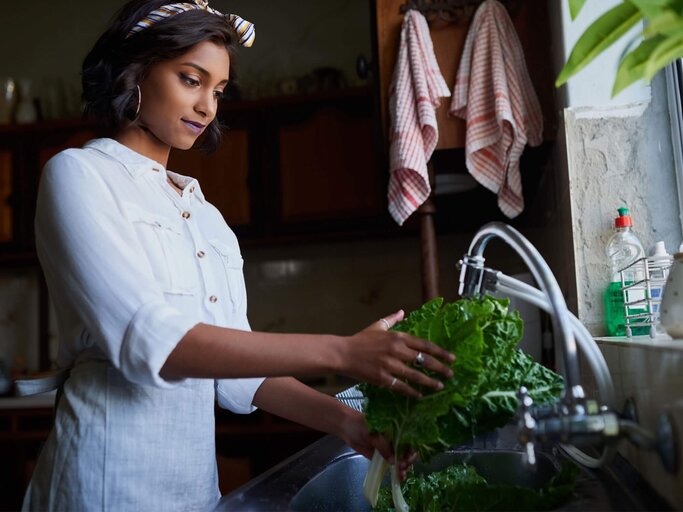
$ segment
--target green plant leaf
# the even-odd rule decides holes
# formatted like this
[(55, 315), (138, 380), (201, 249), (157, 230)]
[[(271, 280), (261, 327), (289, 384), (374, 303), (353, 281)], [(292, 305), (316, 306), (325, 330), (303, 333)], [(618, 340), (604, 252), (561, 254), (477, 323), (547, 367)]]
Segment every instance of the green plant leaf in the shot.
[(649, 22), (646, 26), (643, 32), (645, 37), (651, 37), (658, 34), (673, 35), (683, 30), (683, 17), (678, 13), (672, 10), (665, 10), (656, 16), (651, 18)]
[(652, 52), (645, 66), (644, 74), (644, 78), (649, 81), (661, 69), (677, 58), (683, 57), (683, 33), (679, 33), (678, 35), (666, 36)]
[(569, 0), (569, 7), (572, 20), (576, 19), (580, 11), (584, 5), (585, 4), (585, 0)]
[(594, 60), (594, 58), (615, 42), (636, 24), (643, 19), (643, 14), (637, 7), (626, 1), (609, 10), (589, 26), (576, 43), (567, 62), (561, 71), (555, 83), (556, 87), (563, 85), (568, 79)]
[(675, 0), (625, 0), (636, 6), (643, 14), (645, 18), (650, 19), (660, 15), (664, 10), (668, 9)]
[(616, 79), (612, 91), (612, 97), (616, 96), (621, 91), (636, 81), (645, 77), (645, 67), (652, 53), (666, 37), (659, 35), (641, 42), (639, 46), (624, 57), (619, 66)]

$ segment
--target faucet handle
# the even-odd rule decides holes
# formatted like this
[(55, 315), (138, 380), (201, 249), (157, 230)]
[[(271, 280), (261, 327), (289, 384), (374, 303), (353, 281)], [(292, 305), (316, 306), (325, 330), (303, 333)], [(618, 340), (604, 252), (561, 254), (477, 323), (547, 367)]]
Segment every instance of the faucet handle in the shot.
[(533, 399), (529, 396), (527, 388), (522, 385), (517, 394), (519, 402), (518, 409), (518, 439), (525, 449), (524, 458), (525, 464), (530, 467), (535, 467), (536, 463), (535, 448), (535, 442), (537, 423), (532, 413)]

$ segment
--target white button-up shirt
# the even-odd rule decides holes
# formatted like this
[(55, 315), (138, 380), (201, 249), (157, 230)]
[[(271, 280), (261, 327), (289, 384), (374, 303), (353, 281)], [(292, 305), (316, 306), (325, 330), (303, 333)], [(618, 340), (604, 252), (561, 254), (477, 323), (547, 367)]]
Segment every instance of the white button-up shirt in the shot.
[[(55, 426), (41, 452), (24, 501), (25, 510), (63, 510), (182, 511), (210, 509), (220, 497), (216, 469), (214, 401), (236, 413), (251, 413), (253, 396), (264, 379), (185, 379), (169, 382), (158, 374), (172, 350), (190, 329), (201, 322), (248, 331), (242, 261), (236, 238), (216, 208), (206, 201), (196, 180), (167, 171), (163, 166), (110, 139), (96, 139), (81, 149), (64, 150), (46, 163), (40, 183), (35, 224), (37, 250), (56, 311), (59, 340), (58, 365), (72, 368), (57, 409)], [(183, 191), (181, 197), (167, 181), (169, 177)]]
[[(179, 340), (199, 322), (246, 330), (250, 329), (246, 316), (247, 302), (242, 268), (243, 262), (236, 237), (216, 208), (206, 201), (197, 180), (168, 171), (159, 163), (143, 156), (112, 139), (103, 138), (90, 141), (82, 148), (63, 151), (48, 162), (41, 178), (35, 226), (37, 251), (55, 307), (59, 334), (58, 366), (66, 367), (92, 359), (106, 359), (133, 383), (166, 388), (179, 384), (162, 379), (158, 373)], [(239, 413), (251, 412), (253, 397), (263, 378), (216, 380), (216, 397), (219, 405)], [(183, 192), (181, 197), (166, 181), (171, 179)]]

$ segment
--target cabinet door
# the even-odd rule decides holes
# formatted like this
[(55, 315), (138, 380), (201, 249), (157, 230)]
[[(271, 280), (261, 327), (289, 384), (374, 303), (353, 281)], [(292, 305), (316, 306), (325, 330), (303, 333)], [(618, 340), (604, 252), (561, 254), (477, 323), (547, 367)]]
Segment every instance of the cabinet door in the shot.
[(44, 122), (27, 125), (9, 125), (0, 127), (0, 257), (6, 261), (30, 261), (34, 251), (34, 221), (37, 191), (41, 171), (46, 162), (59, 151), (73, 147), (80, 147), (88, 140), (102, 134), (104, 130), (94, 128), (81, 120), (73, 121)]
[(334, 219), (369, 216), (378, 214), (382, 209), (380, 182), (381, 175), (378, 171), (372, 120), (369, 115), (358, 116), (335, 107), (326, 107), (318, 110), (309, 118), (297, 123), (283, 125), (279, 132), (279, 177), (281, 189), (281, 215), (283, 222)]
[(191, 150), (185, 151), (173, 150), (170, 155), (168, 168), (173, 171), (196, 178), (199, 182), (206, 199), (219, 209), (230, 226), (247, 225), (250, 221), (250, 203), (248, 182), (249, 166), (249, 134), (247, 130), (230, 130), (224, 134), (221, 144), (215, 152), (209, 155), (204, 154), (197, 150)]

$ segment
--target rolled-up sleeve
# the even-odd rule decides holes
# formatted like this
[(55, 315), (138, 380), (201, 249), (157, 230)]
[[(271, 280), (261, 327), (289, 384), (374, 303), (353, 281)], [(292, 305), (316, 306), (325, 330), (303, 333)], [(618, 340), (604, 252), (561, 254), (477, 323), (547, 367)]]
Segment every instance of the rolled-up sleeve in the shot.
[[(256, 378), (222, 379), (215, 380), (215, 384), (216, 400), (219, 406), (238, 414), (249, 414), (255, 411), (257, 407), (253, 405), (253, 399), (258, 389), (266, 378), (261, 377)], [(247, 331), (252, 331), (246, 316), (244, 316), (239, 324), (236, 328)]]
[(166, 301), (163, 291), (154, 278), (153, 271), (133, 227), (123, 214), (110, 188), (90, 163), (66, 151), (51, 159), (44, 169), (40, 182), (35, 222), (37, 253), (53, 298), (66, 304), (77, 315), (95, 344), (111, 362), (130, 382), (161, 387), (171, 387), (182, 381), (167, 381), (158, 374), (175, 346), (200, 319), (181, 312)]
[(253, 404), (253, 398), (265, 378), (254, 378), (220, 379), (215, 381), (216, 400), (219, 406), (238, 414), (249, 414), (257, 409)]

